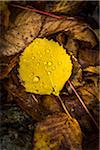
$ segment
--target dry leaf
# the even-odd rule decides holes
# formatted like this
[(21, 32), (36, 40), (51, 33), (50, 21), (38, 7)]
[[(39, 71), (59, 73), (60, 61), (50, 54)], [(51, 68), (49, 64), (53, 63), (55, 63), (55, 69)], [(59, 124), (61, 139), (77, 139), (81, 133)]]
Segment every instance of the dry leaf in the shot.
[(47, 96), (48, 95), (44, 96), (42, 101), (41, 104), (44, 108), (45, 109), (46, 109), (48, 113), (53, 113), (62, 111), (62, 108), (60, 104), (59, 103), (59, 99), (55, 96), (53, 95)]
[(6, 89), (10, 94), (14, 96), (14, 99), (18, 104), (28, 115), (32, 116), (33, 120), (40, 120), (42, 116), (41, 117), (40, 109), (38, 104), (33, 98), (31, 94), (25, 92), (25, 91), (21, 85), (20, 87), (20, 83), (18, 79), (14, 73), (11, 75), (10, 74), (9, 80), (4, 83), (4, 85)]
[(88, 84), (84, 85), (84, 86), (79, 88), (78, 90), (84, 102), (88, 107), (90, 109), (95, 113), (93, 114), (97, 117), (95, 117), (98, 121), (99, 116), (98, 118), (99, 114), (98, 108), (99, 104), (99, 89), (98, 88), (93, 85), (95, 84)]
[(100, 61), (99, 56), (99, 51), (94, 49), (89, 48), (85, 48), (83, 49), (79, 49), (79, 50), (78, 54), (79, 52), (78, 58), (79, 62), (83, 68), (91, 65), (98, 65)]
[(39, 33), (40, 29), (41, 31), (42, 20), (42, 16), (38, 14), (36, 14), (32, 12), (24, 11), (26, 12), (23, 12), (19, 15), (17, 17), (14, 23), (6, 33), (6, 34), (2, 36), (0, 40), (1, 50), (1, 56), (2, 54), (5, 55), (14, 55), (14, 54), (19, 52), (23, 50), (29, 43), (33, 41), (33, 39), (37, 37)]
[(60, 113), (56, 115), (52, 115), (48, 117), (43, 121), (38, 123), (35, 130), (34, 139), (34, 148), (32, 149), (36, 150), (40, 149), (41, 150), (56, 150), (61, 149), (78, 150), (82, 150), (82, 135), (78, 122), (73, 118), (69, 118), (66, 114), (62, 113)]
[(75, 57), (77, 57), (77, 53), (79, 48), (78, 44), (74, 39), (70, 38), (69, 38), (65, 46), (65, 47), (68, 51), (68, 53), (72, 53)]
[(95, 74), (99, 75), (100, 66), (94, 66), (96, 67), (92, 66), (90, 66), (82, 70), (85, 72), (95, 73)]
[[(17, 64), (19, 59), (18, 58), (20, 54), (18, 54), (16, 55), (9, 59), (10, 58), (4, 58), (6, 57), (3, 58), (5, 62), (6, 60), (4, 59), (8, 59), (8, 62), (4, 63), (1, 62), (0, 65), (0, 70), (1, 68), (0, 75), (0, 79), (2, 79), (8, 76), (8, 75), (11, 71)], [(2, 58), (0, 59), (2, 60)]]
[(60, 0), (58, 1), (57, 1), (51, 4), (51, 7), (49, 8), (50, 12), (62, 13), (70, 15), (76, 15), (83, 11), (84, 11), (85, 7), (86, 7), (87, 3), (86, 1), (69, 1), (65, 0), (67, 1)]
[(1, 19), (0, 25), (1, 23), (5, 28), (6, 29), (7, 29), (9, 22), (10, 11), (9, 10), (7, 4), (8, 6), (9, 0), (6, 1), (0, 1), (0, 8), (1, 16), (0, 15)]
[(18, 15), (15, 21), (15, 22), (4, 35), (1, 36), (0, 43), (1, 47), (0, 52), (1, 55), (8, 55), (6, 56), (13, 55), (21, 51), (30, 43), (37, 37), (44, 37), (58, 32), (63, 30), (67, 32), (73, 36), (73, 38), (80, 40), (86, 41), (90, 43), (91, 43), (92, 46), (95, 46), (97, 43), (97, 39), (95, 34), (94, 33), (87, 24), (81, 21), (80, 21), (73, 17), (67, 17), (64, 19), (57, 20), (56, 18), (46, 17), (43, 15), (27, 11), (24, 11)]

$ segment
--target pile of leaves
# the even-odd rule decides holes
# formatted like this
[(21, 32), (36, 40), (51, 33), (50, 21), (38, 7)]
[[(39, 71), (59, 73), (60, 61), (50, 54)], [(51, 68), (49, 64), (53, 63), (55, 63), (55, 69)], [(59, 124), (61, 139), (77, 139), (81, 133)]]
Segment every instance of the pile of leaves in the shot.
[[(12, 108), (20, 106), (21, 110), (19, 108), (15, 110), (18, 112), (22, 111), (21, 114), (23, 117), (18, 119), (17, 113), (15, 113), (15, 122), (19, 123), (21, 127), (25, 126), (25, 128), (22, 128), (23, 132), (20, 130), (17, 131), (22, 135), (16, 137), (14, 133), (16, 139), (24, 138), (30, 143), (28, 148), (26, 143), (22, 148), (22, 144), (19, 149), (24, 149), (45, 150), (62, 150), (66, 149), (75, 150), (91, 150), (98, 149), (98, 130), (94, 123), (89, 116), (71, 88), (71, 85), (66, 82), (63, 88), (60, 93), (61, 98), (70, 115), (66, 114), (59, 100), (59, 98), (53, 95), (42, 95), (31, 93), (26, 92), (24, 87), (19, 79), (19, 75), (18, 71), (19, 65), (19, 58), (24, 50), (34, 39), (39, 38), (43, 38), (52, 39), (56, 42), (63, 46), (66, 51), (71, 57), (73, 65), (72, 76), (71, 74), (70, 80), (74, 87), (76, 91), (80, 95), (82, 99), (92, 116), (98, 124), (99, 120), (99, 59), (98, 38), (95, 32), (96, 27), (92, 26), (97, 23), (90, 21), (89, 22), (84, 19), (84, 17), (88, 12), (87, 7), (89, 5), (95, 8), (98, 2), (93, 3), (85, 2), (84, 1), (78, 2), (67, 1), (51, 2), (42, 1), (38, 2), (8, 2), (4, 8), (1, 9), (2, 13), (5, 14), (5, 8), (10, 12), (10, 16), (3, 17), (4, 21), (1, 25), (0, 48), (0, 64), (1, 68), (0, 77), (2, 85), (1, 92), (1, 117), (3, 121), (2, 126), (9, 127), (9, 122), (14, 119), (5, 119), (10, 116), (4, 113), (8, 113), (9, 107)], [(3, 129), (2, 136), (7, 132), (11, 130)], [(30, 124), (32, 127), (30, 130), (27, 122), (28, 118)], [(41, 11), (40, 9), (38, 13), (35, 9), (41, 6)], [(93, 10), (90, 9), (89, 15), (93, 13)], [(30, 140), (30, 141), (27, 140), (28, 135)], [(43, 10), (47, 13), (43, 14)], [(3, 138), (4, 146), (6, 142), (5, 142)], [(5, 23), (7, 18), (6, 28)], [(9, 150), (9, 145), (6, 149)], [(83, 15), (78, 16), (79, 13)], [(21, 142), (19, 139), (19, 146)], [(12, 109), (12, 112), (16, 111)], [(32, 136), (34, 138), (31, 140)], [(24, 132), (26, 133), (24, 136)], [(14, 130), (15, 133), (15, 127)]]

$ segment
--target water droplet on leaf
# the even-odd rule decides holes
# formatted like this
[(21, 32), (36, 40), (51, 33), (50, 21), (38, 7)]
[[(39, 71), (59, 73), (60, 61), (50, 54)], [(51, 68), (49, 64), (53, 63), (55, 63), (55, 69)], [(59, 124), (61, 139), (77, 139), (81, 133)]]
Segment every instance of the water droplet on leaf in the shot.
[(48, 66), (51, 66), (52, 64), (52, 62), (48, 62)]
[(63, 63), (61, 62), (58, 63), (59, 65)]
[(48, 49), (47, 52), (48, 53), (51, 51)]
[(34, 82), (39, 82), (40, 78), (37, 76), (36, 75), (33, 79)]
[(48, 71), (48, 75), (52, 74), (50, 73), (52, 72)]
[(32, 59), (35, 59), (34, 55), (33, 57), (32, 55)]
[(55, 67), (53, 65), (52, 69), (55, 70)]

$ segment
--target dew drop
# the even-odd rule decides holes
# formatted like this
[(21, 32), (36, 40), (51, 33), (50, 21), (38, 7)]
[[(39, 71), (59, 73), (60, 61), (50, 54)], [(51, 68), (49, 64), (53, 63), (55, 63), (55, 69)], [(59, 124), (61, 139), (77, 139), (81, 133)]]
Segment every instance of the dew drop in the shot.
[(33, 57), (32, 55), (32, 59), (35, 59), (34, 55)]
[(52, 72), (48, 71), (48, 75), (52, 74), (50, 73)]
[(53, 65), (52, 69), (55, 70), (55, 67)]
[(40, 78), (37, 76), (36, 75), (33, 79), (34, 82), (39, 82)]
[(61, 62), (57, 63), (60, 65), (63, 63)]
[(35, 41), (36, 44), (39, 44), (39, 41)]
[(52, 62), (48, 62), (48, 66), (51, 66), (52, 64)]
[(45, 52), (49, 53), (51, 51), (49, 49)]

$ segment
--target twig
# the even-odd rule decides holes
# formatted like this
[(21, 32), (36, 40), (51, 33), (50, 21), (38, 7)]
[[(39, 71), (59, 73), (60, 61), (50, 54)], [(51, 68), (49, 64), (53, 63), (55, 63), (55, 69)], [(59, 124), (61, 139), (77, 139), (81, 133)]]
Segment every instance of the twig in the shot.
[(32, 98), (34, 99), (36, 103), (38, 103), (38, 99), (36, 98), (34, 94), (32, 94)]
[(61, 19), (65, 18), (62, 16), (58, 16), (51, 13), (39, 10), (35, 9), (33, 9), (26, 7), (21, 6), (14, 4), (10, 4), (11, 6), (19, 8), (33, 12), (39, 13), (45, 15), (53, 17), (54, 18)]
[(62, 100), (60, 96), (58, 96), (58, 97), (63, 108), (67, 115), (71, 118), (72, 118), (65, 105)]
[(79, 100), (86, 111), (94, 123), (98, 129), (99, 129), (98, 125), (94, 118), (93, 118), (85, 104), (75, 89), (73, 85), (69, 79), (68, 82), (70, 86), (76, 95)]

